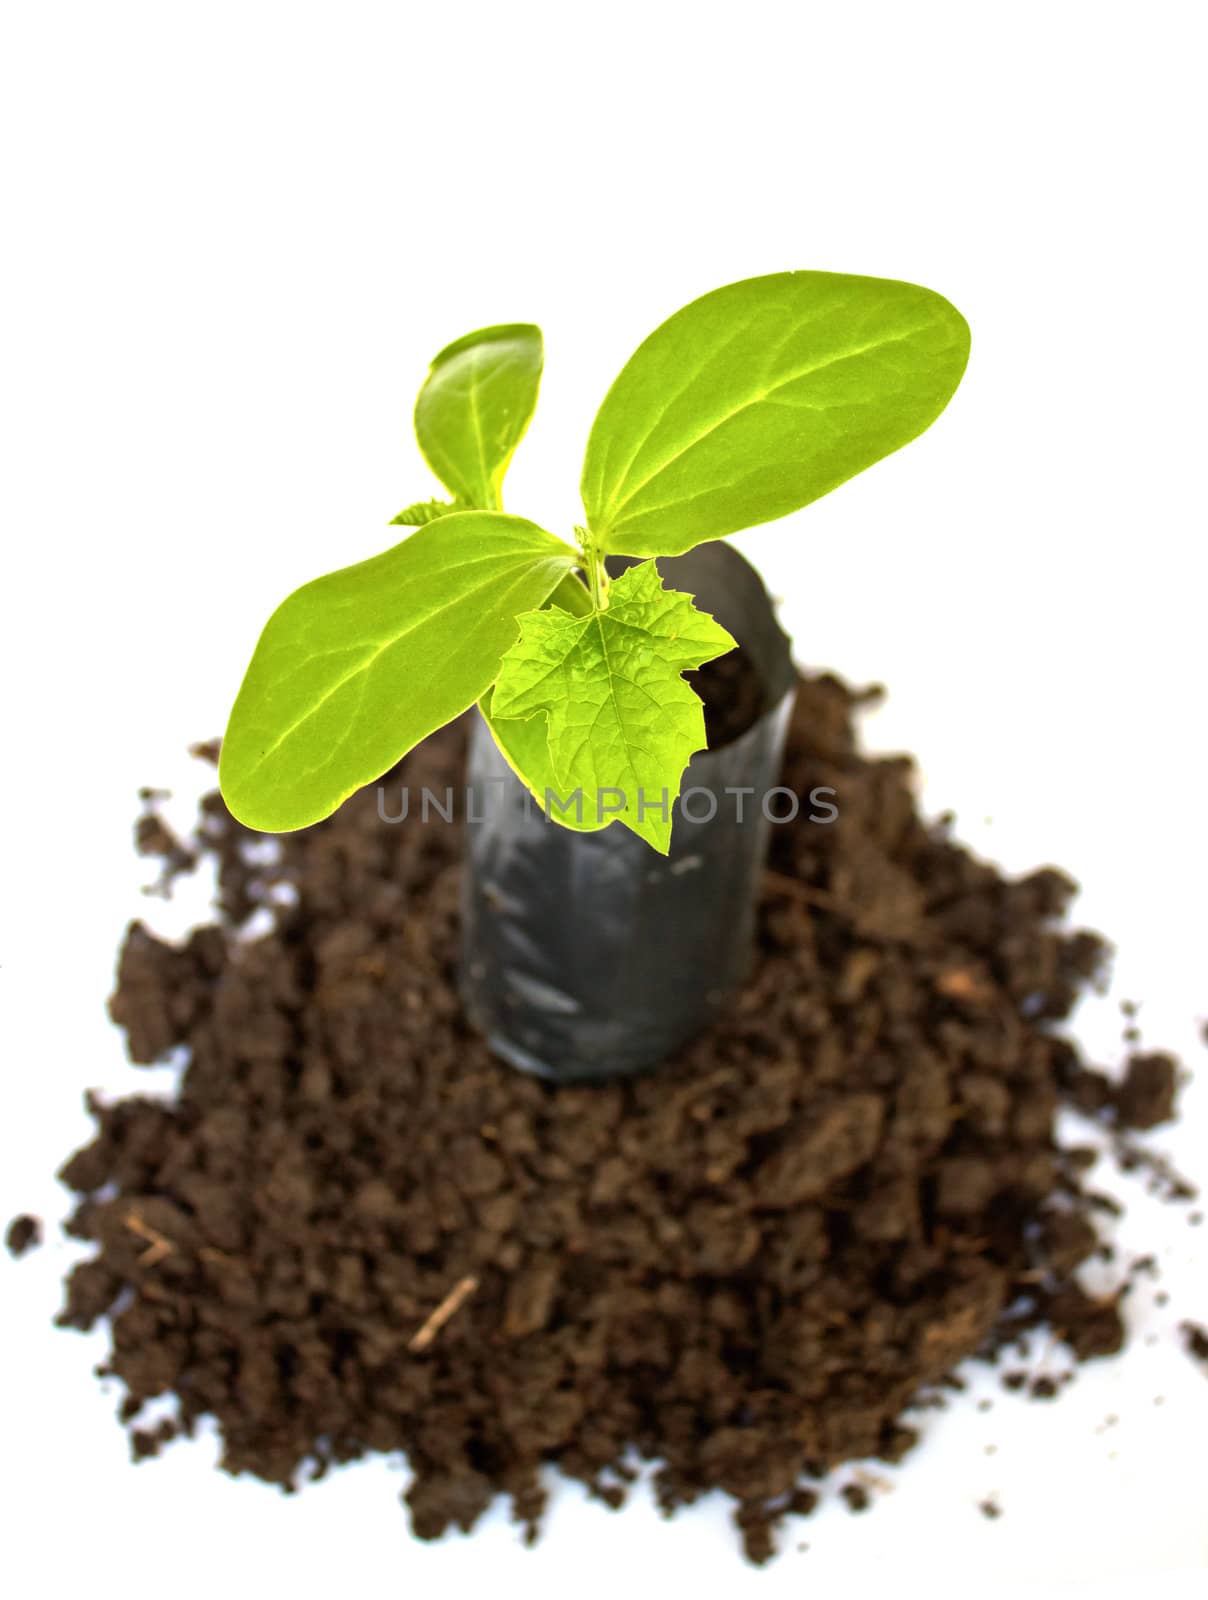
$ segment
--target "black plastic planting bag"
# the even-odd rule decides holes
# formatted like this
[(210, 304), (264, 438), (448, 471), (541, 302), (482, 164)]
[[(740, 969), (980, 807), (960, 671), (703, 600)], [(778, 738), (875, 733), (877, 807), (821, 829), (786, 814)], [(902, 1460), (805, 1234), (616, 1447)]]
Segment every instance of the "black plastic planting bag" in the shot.
[(667, 586), (688, 592), (736, 638), (763, 680), (765, 709), (757, 721), (732, 743), (692, 757), (675, 807), (670, 854), (665, 858), (617, 822), (595, 832), (576, 832), (549, 820), (511, 770), (479, 715), (470, 736), (461, 988), (468, 1013), (498, 1054), (519, 1067), (563, 1082), (628, 1074), (653, 1066), (716, 1018), (747, 974), (752, 948), (755, 903), (772, 817), (784, 813), (787, 802), (776, 790), (796, 680), (788, 640), (777, 624), (767, 592), (753, 568), (730, 546), (715, 542), (658, 564)]

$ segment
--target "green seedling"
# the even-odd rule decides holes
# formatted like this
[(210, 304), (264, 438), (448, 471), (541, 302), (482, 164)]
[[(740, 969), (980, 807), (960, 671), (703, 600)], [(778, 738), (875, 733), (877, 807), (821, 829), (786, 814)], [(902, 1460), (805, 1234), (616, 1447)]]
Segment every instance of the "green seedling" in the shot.
[[(251, 828), (283, 832), (317, 822), (390, 767), (420, 740), (477, 703), (513, 769), (558, 823), (588, 829), (620, 822), (665, 854), (670, 844), (670, 809), (689, 758), (706, 745), (702, 704), (682, 675), (733, 648), (732, 637), (685, 594), (665, 588), (656, 560), (798, 510), (921, 434), (941, 413), (960, 381), (969, 353), (969, 328), (951, 304), (933, 291), (903, 282), (817, 272), (789, 272), (739, 282), (699, 298), (666, 321), (639, 347), (609, 390), (591, 428), (581, 480), (584, 519), (570, 542), (502, 509), (503, 477), (535, 409), (543, 362), (541, 331), (525, 323), (487, 328), (447, 345), (434, 361), (414, 408), (418, 446), (451, 498), (418, 501), (392, 520), (416, 531), (377, 557), (317, 579), (286, 598), (263, 631), (235, 703), (221, 751), (221, 789), (233, 814)], [(642, 558), (611, 581), (604, 562), (610, 554)], [(621, 800), (572, 809), (567, 798), (607, 792)]]

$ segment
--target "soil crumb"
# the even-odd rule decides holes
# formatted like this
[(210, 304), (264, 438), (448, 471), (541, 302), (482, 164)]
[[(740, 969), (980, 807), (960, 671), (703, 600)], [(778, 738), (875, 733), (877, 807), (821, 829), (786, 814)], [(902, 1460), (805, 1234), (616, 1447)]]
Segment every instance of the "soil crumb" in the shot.
[(1208, 1368), (1208, 1330), (1192, 1321), (1184, 1321), (1179, 1328), (1183, 1336), (1184, 1344), (1188, 1354)]
[[(131, 924), (110, 1009), (139, 1064), (182, 1050), (188, 1063), (175, 1098), (88, 1099), (98, 1133), (61, 1171), (80, 1198), (68, 1231), (97, 1248), (68, 1278), (62, 1326), (112, 1325), (107, 1371), (126, 1385), (122, 1412), (140, 1460), (211, 1415), (223, 1438), (222, 1466), (290, 1489), (367, 1453), (405, 1454), (415, 1478), (405, 1497), (419, 1538), (470, 1528), (499, 1494), (532, 1539), (546, 1506), (541, 1469), (552, 1462), (610, 1507), (624, 1502), (634, 1453), (656, 1464), (656, 1495), (667, 1513), (722, 1488), (752, 1560), (769, 1558), (781, 1520), (814, 1508), (816, 1483), (848, 1462), (905, 1455), (916, 1436), (900, 1419), (910, 1405), (935, 1403), (955, 1365), (973, 1354), (991, 1358), (1034, 1328), (1056, 1329), (1080, 1361), (1116, 1352), (1125, 1337), (1117, 1300), (1086, 1295), (1076, 1273), (1101, 1247), (1084, 1151), (1062, 1149), (1053, 1127), (1067, 1104), (1111, 1125), (1150, 1126), (1175, 1106), (1170, 1058), (1135, 1057), (1119, 1087), (1091, 1071), (1057, 1026), (1104, 966), (1104, 941), (1063, 921), (1076, 886), (1052, 867), (1009, 880), (917, 814), (910, 760), (861, 755), (851, 724), (861, 698), (828, 676), (803, 680), (782, 781), (801, 794), (824, 784), (837, 790), (838, 823), (774, 828), (754, 973), (732, 1013), (653, 1076), (595, 1087), (556, 1087), (497, 1062), (464, 1023), (456, 992), (460, 827), (379, 823), (371, 788), (322, 825), (282, 837), (270, 852), (209, 795), (195, 839), (183, 844), (144, 824), (140, 843), (164, 846), (168, 873), (200, 854), (218, 864), (218, 917), (176, 947)], [(415, 786), (460, 786), (465, 728), (456, 724), (415, 749), (395, 776)], [(139, 1426), (145, 1401), (175, 1395), (175, 1417)], [(240, 927), (269, 906), (273, 931), (245, 939)]]
[(1133, 1054), (1128, 1061), (1124, 1078), (1112, 1097), (1118, 1123), (1121, 1127), (1138, 1130), (1147, 1130), (1171, 1119), (1174, 1114), (1178, 1079), (1178, 1063), (1167, 1053)]
[(14, 1258), (18, 1258), (41, 1244), (43, 1235), (42, 1223), (39, 1218), (30, 1214), (24, 1213), (13, 1218), (8, 1225), (5, 1236), (5, 1246)]

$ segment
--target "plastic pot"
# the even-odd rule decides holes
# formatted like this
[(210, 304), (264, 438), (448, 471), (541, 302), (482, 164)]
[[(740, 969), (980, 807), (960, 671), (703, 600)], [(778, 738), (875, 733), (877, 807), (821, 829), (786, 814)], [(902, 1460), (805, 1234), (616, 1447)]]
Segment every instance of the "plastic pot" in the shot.
[(765, 710), (734, 742), (692, 757), (673, 816), (671, 852), (664, 858), (619, 823), (595, 832), (575, 832), (548, 820), (506, 763), (481, 716), (476, 716), (470, 738), (468, 784), (472, 820), (466, 828), (461, 991), (470, 1018), (500, 1056), (522, 1069), (561, 1081), (583, 1081), (634, 1073), (654, 1066), (716, 1018), (745, 979), (752, 954), (755, 903), (773, 817), (786, 803), (774, 798), (796, 681), (789, 646), (759, 575), (732, 547), (714, 542), (658, 564), (668, 586), (689, 592), (733, 634), (763, 679)]

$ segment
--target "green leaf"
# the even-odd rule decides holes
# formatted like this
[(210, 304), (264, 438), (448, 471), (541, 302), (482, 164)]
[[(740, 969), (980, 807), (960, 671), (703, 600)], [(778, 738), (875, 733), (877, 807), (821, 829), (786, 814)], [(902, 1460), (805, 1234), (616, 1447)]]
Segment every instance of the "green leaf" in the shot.
[[(513, 770), (544, 808), (550, 793), (561, 795), (559, 781), (552, 764), (547, 735), (547, 719), (539, 714), (527, 719), (496, 719), (493, 714), (493, 685), (479, 701), (479, 710), (487, 723), (501, 752)], [(586, 585), (573, 574), (563, 579), (546, 603), (547, 607), (557, 606), (574, 617), (589, 616), (594, 608)], [(588, 814), (577, 820), (573, 807), (562, 810), (555, 806), (554, 813), (564, 825), (576, 831), (596, 831), (600, 824)]]
[(467, 508), (454, 502), (434, 499), (412, 504), (392, 518), (389, 525), (394, 526), (423, 526), (442, 517)]
[(415, 428), (421, 450), (435, 474), (461, 504), (484, 509), (499, 509), (502, 478), (534, 412), (543, 364), (543, 341), (538, 327), (516, 323), (483, 329), (455, 341), (437, 354), (415, 404)]
[[(629, 567), (611, 586), (609, 608), (578, 617), (555, 607), (520, 617), (521, 636), (504, 657), (489, 706), (493, 725), (545, 715), (549, 762), (560, 801), (581, 792), (584, 824), (598, 828), (618, 819), (662, 853), (669, 851), (672, 809), (688, 759), (706, 744), (702, 702), (680, 674), (734, 648), (734, 640), (712, 617), (696, 608), (688, 595), (666, 590), (653, 561)], [(535, 766), (539, 751), (528, 731), (515, 736), (507, 727), (500, 747), (519, 756), (525, 779), (544, 802), (545, 772), (525, 769)]]
[(553, 592), (548, 603), (559, 606), (573, 615), (580, 616), (589, 614), (593, 608), (590, 593), (585, 584), (573, 575), (567, 575)]
[(811, 502), (921, 434), (939, 415), (958, 385), (970, 351), (968, 325), (950, 303), (932, 291), (905, 282), (817, 272), (789, 272), (739, 282), (706, 295), (672, 316), (640, 346), (611, 387), (592, 426), (582, 477), (582, 492), (591, 532), (603, 549), (637, 555), (676, 554), (702, 542), (788, 514)]
[(518, 635), (518, 615), (545, 601), (580, 559), (574, 549), (523, 518), (473, 510), (443, 517), (377, 557), (316, 579), (287, 598), (266, 624), (236, 700), (220, 753), (220, 783), (226, 803), (240, 822), (265, 831), (289, 831), (327, 816), (354, 791), (382, 774), (411, 747), (474, 703), (495, 679), (503, 656)]
[[(564, 788), (553, 766), (547, 734), (547, 719), (539, 714), (528, 719), (496, 717), (493, 710), (494, 690), (492, 686), (479, 702), (479, 708), (501, 752), (516, 775), (529, 790), (539, 805), (561, 823), (574, 831), (587, 832), (597, 831), (600, 826), (588, 804), (580, 806), (578, 816), (573, 803), (563, 806), (561, 802), (570, 800), (573, 785)], [(553, 805), (548, 804), (551, 796), (558, 797)]]

